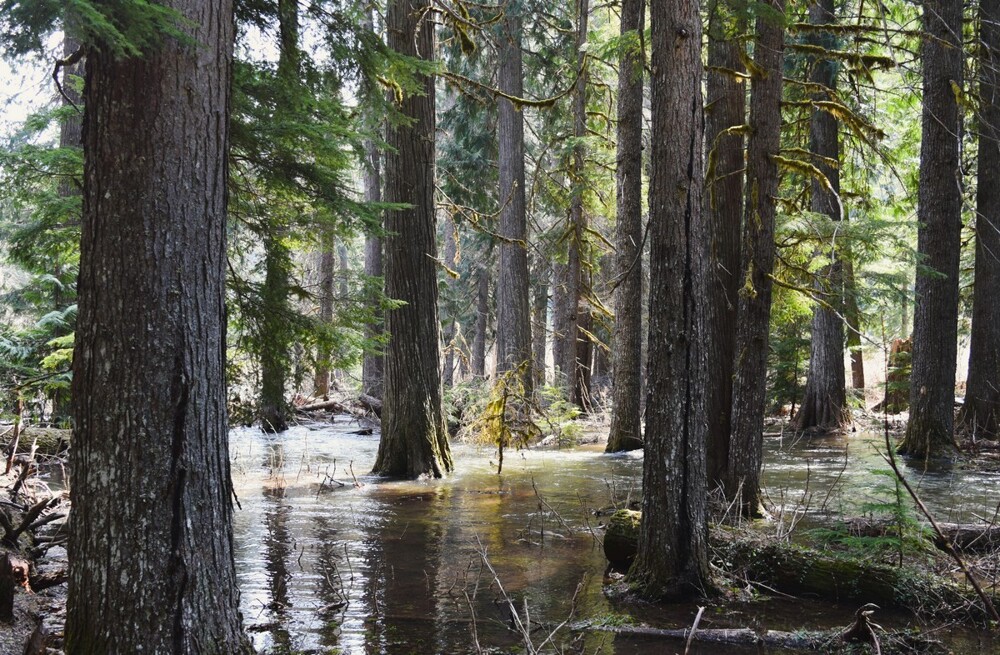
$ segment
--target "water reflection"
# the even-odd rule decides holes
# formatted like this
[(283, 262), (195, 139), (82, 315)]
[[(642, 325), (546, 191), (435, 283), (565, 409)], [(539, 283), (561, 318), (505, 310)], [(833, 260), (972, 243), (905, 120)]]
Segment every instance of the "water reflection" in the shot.
[[(510, 598), (536, 646), (575, 609), (574, 621), (600, 620), (626, 611), (662, 628), (690, 625), (694, 607), (617, 607), (602, 594), (604, 559), (594, 531), (597, 521), (590, 511), (639, 497), (642, 455), (606, 456), (596, 448), (565, 451), (530, 451), (507, 458), (502, 478), (490, 464), (492, 453), (461, 444), (454, 447), (459, 473), (444, 481), (388, 482), (365, 476), (375, 459), (378, 437), (351, 435), (354, 426), (339, 424), (319, 431), (297, 427), (276, 438), (253, 430), (234, 430), (232, 441), (234, 479), (242, 508), (236, 512), (237, 565), (244, 614), (256, 646), (265, 653), (346, 653), (350, 654), (469, 653), (476, 638), (485, 649), (517, 650), (524, 638), (511, 630)], [(874, 434), (811, 439), (786, 436), (766, 438), (765, 481), (771, 499), (804, 523), (825, 521), (839, 512), (851, 514), (865, 497), (877, 497), (886, 478), (874, 471), (885, 466), (879, 456), (879, 440)], [(732, 606), (703, 620), (703, 627), (765, 626), (772, 629), (847, 625), (853, 609), (797, 602), (783, 606), (777, 601), (764, 605)], [(961, 507), (943, 517), (951, 520), (993, 510), (996, 476), (958, 471), (915, 478), (935, 507)], [(588, 653), (660, 653), (662, 642), (583, 631), (577, 647)], [(738, 652), (705, 647), (691, 652)], [(496, 570), (496, 581), (482, 557)]]

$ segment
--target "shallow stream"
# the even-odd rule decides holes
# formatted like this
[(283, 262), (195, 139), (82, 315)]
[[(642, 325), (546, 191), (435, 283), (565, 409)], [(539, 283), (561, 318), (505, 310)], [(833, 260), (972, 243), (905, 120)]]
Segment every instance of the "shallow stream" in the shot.
[[(339, 421), (318, 429), (300, 426), (280, 435), (266, 435), (253, 428), (232, 433), (233, 475), (241, 508), (236, 513), (237, 566), (245, 618), (258, 649), (272, 653), (428, 654), (486, 652), (524, 651), (524, 638), (515, 631), (507, 600), (514, 603), (537, 648), (561, 622), (612, 622), (627, 614), (656, 627), (681, 628), (691, 624), (696, 606), (616, 606), (601, 593), (605, 566), (594, 510), (638, 499), (641, 480), (642, 455), (604, 455), (600, 446), (507, 453), (502, 476), (496, 475), (494, 451), (461, 444), (452, 447), (457, 473), (442, 481), (390, 482), (369, 476), (379, 437), (350, 434), (358, 425)], [(770, 500), (779, 508), (772, 524), (776, 531), (819, 524), (837, 515), (858, 515), (888, 497), (892, 484), (879, 455), (880, 437), (861, 433), (822, 439), (770, 435), (765, 441), (765, 482)], [(854, 608), (780, 598), (708, 610), (701, 627), (747, 627), (777, 629), (819, 629), (850, 624)], [(913, 471), (922, 493), (944, 520), (970, 521), (996, 513), (998, 475), (956, 471), (932, 474)], [(568, 632), (559, 631), (560, 644), (576, 638), (583, 652), (606, 654), (683, 652), (682, 645), (592, 631)], [(947, 637), (957, 652), (994, 652), (994, 645), (975, 632), (954, 632)], [(918, 623), (912, 617), (879, 615), (880, 622), (893, 630)], [(735, 653), (760, 651), (702, 646), (691, 653)]]

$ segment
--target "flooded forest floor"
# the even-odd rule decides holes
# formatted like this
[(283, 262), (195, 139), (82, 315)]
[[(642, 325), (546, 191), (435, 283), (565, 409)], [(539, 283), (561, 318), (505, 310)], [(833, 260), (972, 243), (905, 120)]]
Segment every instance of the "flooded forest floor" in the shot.
[[(772, 515), (766, 520), (713, 529), (713, 563), (721, 588), (700, 602), (665, 606), (637, 602), (621, 592), (621, 576), (608, 568), (602, 545), (606, 521), (615, 509), (639, 507), (642, 477), (642, 453), (604, 455), (605, 424), (588, 423), (576, 445), (507, 452), (502, 475), (497, 475), (495, 449), (466, 443), (453, 444), (456, 473), (445, 480), (389, 481), (370, 476), (380, 435), (347, 415), (313, 416), (280, 435), (267, 435), (254, 428), (237, 428), (231, 434), (232, 473), (239, 505), (235, 513), (236, 562), (245, 624), (260, 653), (450, 653), (563, 652), (641, 655), (674, 651), (705, 654), (779, 652), (779, 646), (673, 642), (667, 631), (688, 629), (697, 619), (701, 633), (729, 629), (776, 630), (799, 636), (840, 634), (856, 623), (858, 609), (867, 602), (863, 586), (831, 574), (833, 594), (820, 596), (808, 588), (789, 593), (787, 582), (760, 573), (766, 559), (801, 578), (822, 568), (817, 562), (843, 560), (865, 567), (887, 567), (951, 585), (956, 595), (936, 597), (928, 593), (896, 603), (879, 602), (870, 620), (877, 624), (882, 652), (1000, 653), (956, 564), (933, 545), (922, 517), (885, 463), (885, 440), (877, 422), (859, 418), (856, 431), (822, 436), (792, 434), (780, 422), (770, 425), (765, 440), (764, 484)], [(0, 653), (24, 653), (24, 643), (42, 617), (56, 630), (64, 596), (66, 494), (62, 459), (38, 454), (0, 479), (4, 507), (16, 532), (23, 509), (47, 503), (1, 554), (37, 556), (27, 584), (49, 587), (14, 591), (14, 619), (0, 625)], [(940, 522), (988, 529), (997, 520), (999, 475), (988, 457), (935, 470), (903, 466), (903, 472)], [(995, 544), (987, 537), (963, 556), (989, 594), (995, 594), (1000, 572)], [(845, 652), (839, 642), (818, 640), (809, 645), (830, 652)], [(24, 469), (29, 470), (15, 495), (10, 491)], [(875, 652), (857, 645), (852, 652)]]

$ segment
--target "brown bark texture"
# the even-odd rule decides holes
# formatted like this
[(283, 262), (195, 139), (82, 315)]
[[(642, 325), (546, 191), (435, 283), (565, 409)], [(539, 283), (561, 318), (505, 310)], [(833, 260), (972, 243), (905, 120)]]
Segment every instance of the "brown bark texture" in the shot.
[(923, 4), (923, 23), (927, 38), (922, 40), (923, 89), (922, 130), (918, 201), (918, 252), (921, 262), (916, 274), (910, 407), (910, 415), (900, 453), (921, 458), (943, 453), (953, 447), (954, 402), (958, 336), (957, 329), (961, 219), (960, 112), (953, 85), (961, 88), (963, 80), (962, 23), (962, 0), (926, 0)]
[(113, 59), (108, 48), (92, 47), (87, 52), (84, 131), (86, 154), (78, 313), (72, 389), (75, 427), (70, 463), (73, 472), (66, 652), (71, 655), (101, 653), (252, 653), (242, 629), (233, 556), (232, 513), (225, 392), (225, 244), (230, 75), (234, 34), (230, 1), (171, 0), (163, 4), (180, 13), (193, 42), (185, 45), (167, 37), (144, 57)]
[[(520, 371), (519, 382), (525, 395), (530, 396), (533, 383), (531, 341), (525, 184), (523, 112), (512, 101), (502, 97), (498, 103), (499, 196), (501, 204), (499, 234), (499, 277), (497, 285), (497, 377), (508, 371)], [(499, 87), (505, 94), (518, 98), (523, 97), (522, 47), (521, 43), (522, 21), (518, 10), (508, 6), (499, 35)]]
[[(837, 430), (847, 424), (850, 419), (847, 403), (844, 358), (844, 322), (842, 317), (843, 267), (839, 254), (832, 243), (825, 246), (819, 254), (829, 258), (830, 263), (818, 272), (816, 285), (821, 297), (827, 299), (826, 305), (816, 303), (813, 308), (809, 366), (806, 385), (800, 407), (793, 420), (795, 429)], [(814, 154), (813, 163), (826, 178), (829, 188), (816, 178), (811, 181), (811, 211), (827, 216), (832, 221), (841, 221), (843, 213), (840, 197), (838, 121), (832, 114), (814, 106), (810, 121), (810, 152)], [(812, 95), (817, 102), (835, 99), (838, 65), (834, 60), (817, 57), (812, 60), (810, 80), (819, 90)], [(814, 25), (836, 25), (835, 0), (819, 0), (809, 6), (809, 22)], [(810, 32), (808, 40), (811, 45), (830, 51), (837, 49), (837, 40), (831, 32)]]
[(546, 384), (546, 354), (548, 326), (549, 279), (551, 272), (545, 259), (539, 257), (536, 261), (535, 282), (533, 293), (533, 310), (532, 347), (535, 379), (533, 388), (537, 389)]
[(623, 50), (619, 64), (616, 192), (617, 198), (614, 269), (614, 303), (612, 415), (606, 453), (634, 450), (642, 447), (640, 404), (641, 396), (642, 314), (641, 310), (643, 266), (642, 261), (643, 226), (642, 217), (642, 143), (643, 57), (640, 38), (644, 31), (645, 0), (622, 0), (621, 33), (623, 39), (629, 39), (629, 46)]
[(476, 319), (476, 329), (473, 341), (471, 369), (473, 377), (480, 379), (486, 378), (486, 353), (489, 312), (489, 294), (491, 279), (486, 266), (481, 266), (477, 274)]
[[(374, 138), (368, 138), (364, 144), (363, 188), (365, 201), (371, 203), (381, 202), (382, 196), (381, 154)], [(362, 392), (377, 398), (382, 398), (384, 370), (384, 358), (381, 351), (369, 349), (364, 352), (362, 367)], [(370, 230), (366, 232), (364, 254), (364, 275), (370, 279), (383, 277), (383, 248), (382, 239), (376, 231)], [(365, 339), (372, 342), (382, 335), (384, 328), (384, 317), (382, 312), (377, 306), (374, 310), (375, 320), (365, 325)], [(364, 15), (364, 29), (375, 30), (372, 15), (375, 10), (374, 6)], [(375, 92), (371, 84), (367, 83), (365, 89), (368, 94)], [(376, 304), (376, 301), (370, 298), (369, 303)]]
[(652, 143), (649, 199), (650, 215), (650, 311), (645, 448), (642, 509), (645, 520), (641, 525), (636, 559), (627, 578), (647, 598), (678, 599), (701, 594), (709, 585), (706, 476), (706, 421), (704, 400), (709, 374), (702, 335), (708, 327), (708, 232), (702, 211), (703, 173), (703, 111), (701, 87), (701, 23), (698, 0), (651, 4), (652, 64)]
[[(381, 439), (373, 472), (394, 477), (443, 477), (453, 467), (443, 413), (436, 266), (436, 216), (434, 206), (435, 136), (434, 78), (430, 75), (419, 76), (420, 92), (405, 94), (399, 109), (409, 122), (389, 126), (387, 140), (390, 147), (385, 160), (385, 200), (391, 203), (409, 203), (409, 208), (386, 211), (385, 265), (386, 295), (405, 304), (386, 313), (389, 342), (385, 359), (385, 379)], [(431, 61), (434, 53), (434, 22), (428, 19), (429, 4), (424, 0), (391, 0), (387, 13), (388, 47), (398, 53)]]
[[(444, 323), (444, 358), (442, 379), (444, 388), (448, 389), (454, 385), (455, 369), (457, 344), (456, 343), (458, 322), (454, 314), (454, 307), (449, 307), (449, 303), (443, 302), (442, 309), (445, 314)], [(442, 217), (444, 221), (444, 264), (450, 269), (455, 269), (457, 262), (458, 246), (455, 222), (447, 212), (443, 212)], [(450, 295), (454, 296), (457, 280), (450, 276), (446, 276), (445, 283), (449, 289)]]
[(709, 370), (714, 372), (706, 397), (708, 428), (707, 464), (709, 484), (713, 488), (722, 482), (727, 467), (731, 428), (732, 394), (740, 263), (741, 228), (744, 209), (744, 136), (740, 133), (724, 133), (730, 128), (742, 125), (746, 122), (746, 88), (729, 74), (717, 69), (744, 72), (740, 43), (735, 36), (745, 30), (745, 21), (734, 16), (733, 8), (724, 0), (714, 0), (709, 7), (707, 95), (706, 100), (706, 144), (709, 154), (704, 204), (711, 241), (712, 265), (709, 290), (712, 316), (710, 331), (706, 334)]
[[(743, 515), (757, 515), (761, 505), (760, 482), (766, 371), (772, 287), (771, 277), (775, 256), (775, 203), (779, 180), (777, 166), (773, 158), (780, 150), (780, 109), (784, 52), (784, 27), (770, 11), (756, 18), (755, 68), (759, 71), (752, 77), (747, 164), (747, 181), (743, 248), (741, 258), (741, 291), (739, 295), (733, 397), (732, 430), (726, 477), (724, 487), (727, 498), (738, 499)], [(784, 0), (769, 0), (770, 9), (779, 16), (784, 14)]]
[(996, 0), (980, 0), (979, 84), (980, 110), (978, 118), (978, 162), (977, 167), (975, 276), (969, 366), (965, 401), (958, 417), (959, 430), (980, 438), (996, 439), (1000, 430), (1000, 119), (1000, 22), (1000, 3)]

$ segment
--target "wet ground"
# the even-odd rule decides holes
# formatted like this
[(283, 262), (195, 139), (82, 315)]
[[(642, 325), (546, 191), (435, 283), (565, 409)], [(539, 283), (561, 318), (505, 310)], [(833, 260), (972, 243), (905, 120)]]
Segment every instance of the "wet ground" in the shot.
[[(320, 429), (298, 426), (281, 435), (266, 435), (252, 428), (232, 433), (233, 474), (241, 507), (236, 513), (237, 565), (245, 617), (257, 647), (270, 653), (452, 653), (529, 651), (542, 645), (561, 621), (614, 623), (627, 614), (660, 628), (689, 626), (698, 609), (694, 606), (616, 606), (602, 594), (604, 565), (595, 510), (638, 498), (642, 465), (641, 454), (605, 456), (599, 446), (507, 453), (502, 477), (495, 474), (494, 451), (466, 445), (453, 446), (457, 473), (442, 481), (390, 482), (369, 476), (379, 437), (349, 434), (358, 426), (340, 422)], [(773, 523), (775, 531), (821, 523), (839, 514), (859, 515), (885, 497), (893, 485), (879, 456), (880, 436), (851, 433), (845, 437), (806, 439), (775, 436), (766, 438), (765, 481), (771, 501), (780, 508)], [(850, 624), (853, 608), (779, 598), (769, 601), (709, 608), (700, 626), (784, 629), (822, 629)], [(996, 476), (955, 471), (931, 474), (916, 471), (920, 489), (945, 520), (970, 521), (996, 512)], [(573, 640), (582, 652), (607, 654), (683, 652), (683, 644), (665, 646), (663, 641), (563, 629), (556, 638), (564, 645)], [(956, 652), (995, 652), (994, 646), (974, 631), (947, 635)], [(893, 630), (918, 623), (908, 616), (888, 616), (879, 621)], [(726, 647), (692, 647), (691, 654), (757, 652)], [(528, 627), (518, 633), (517, 620)]]

